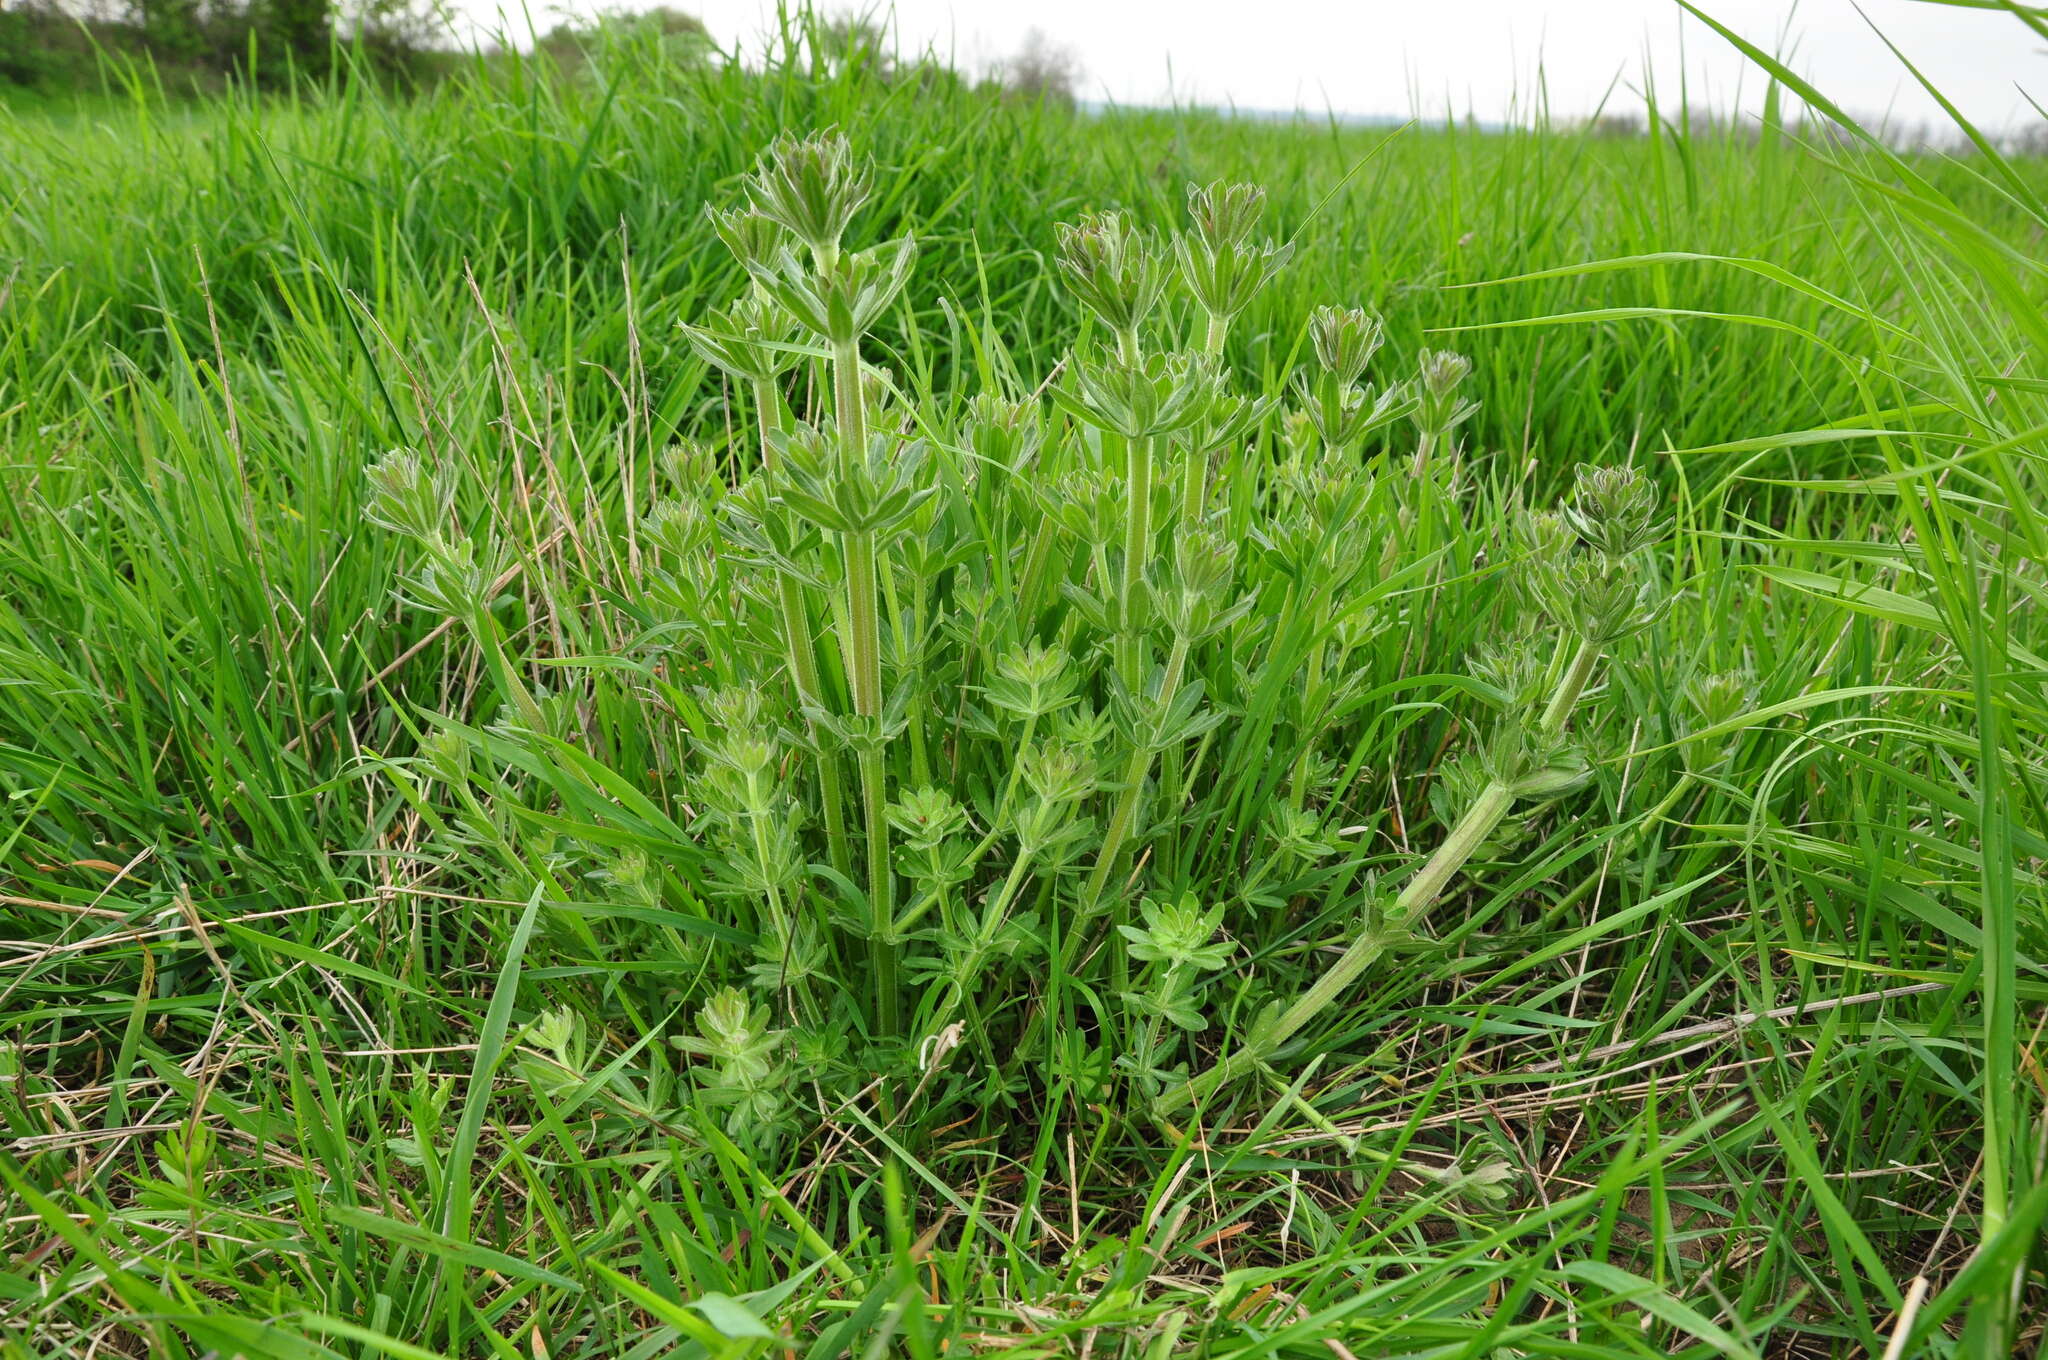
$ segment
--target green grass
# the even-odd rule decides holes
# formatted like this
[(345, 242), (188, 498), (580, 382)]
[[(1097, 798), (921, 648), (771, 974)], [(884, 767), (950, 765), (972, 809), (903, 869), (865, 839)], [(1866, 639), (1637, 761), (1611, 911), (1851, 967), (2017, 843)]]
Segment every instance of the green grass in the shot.
[[(0, 1335), (9, 1355), (904, 1355), (1963, 1356), (2033, 1353), (2041, 1338), (2044, 742), (2045, 171), (2032, 161), (1901, 158), (1874, 144), (1709, 129), (1666, 107), (1651, 137), (1265, 123), (1144, 111), (1085, 118), (854, 65), (682, 68), (621, 40), (575, 79), (496, 62), (401, 101), (344, 83), (289, 100), (126, 101), (0, 114), (0, 789)], [(774, 138), (831, 126), (875, 166), (850, 246), (915, 235), (915, 273), (859, 349), (894, 385), (864, 399), (878, 430), (922, 437), (905, 533), (879, 532), (874, 590), (850, 533), (790, 536), (805, 449), (734, 518), (695, 518), (761, 477), (758, 393), (708, 367), (682, 332), (748, 286), (702, 209), (733, 206)], [(1181, 551), (1185, 455), (1159, 438), (1156, 517), (1131, 531), (1124, 442), (1075, 415), (1077, 375), (1115, 344), (1059, 275), (1054, 224), (1110, 208), (1159, 233), (1184, 229), (1187, 183), (1250, 179), (1295, 255), (1231, 325), (1222, 354), (1236, 392), (1277, 401), (1199, 486), (1210, 537)], [(1537, 626), (1536, 682), (1558, 680), (1568, 603), (1532, 608), (1527, 512), (1568, 497), (1577, 463), (1642, 468), (1668, 532), (1621, 564), (1661, 605), (1654, 624), (1606, 646), (1569, 724), (1585, 781), (1486, 832), (1426, 914), (1391, 920), (1384, 906), (1498, 774), (1474, 758), (1523, 705), (1486, 653)], [(1319, 305), (1370, 306), (1386, 321), (1374, 381), (1406, 382), (1425, 346), (1471, 356), (1461, 454), (1419, 459), (1405, 419), (1331, 453), (1289, 415)], [(870, 762), (813, 748), (861, 728), (871, 661), (901, 723), (873, 764), (897, 821), (865, 821)], [(1254, 1027), (1364, 938), (1371, 957), (1277, 1046)], [(814, 341), (778, 391), (828, 436), (845, 399)], [(369, 469), (401, 447), (433, 478), (416, 522), (373, 498)], [(1029, 399), (1064, 361), (1032, 463), (982, 394)], [(1176, 281), (1141, 344), (1199, 349), (1205, 329)], [(798, 702), (782, 577), (814, 640), (820, 703)], [(1017, 758), (1057, 736), (1080, 793), (1048, 797)], [(1033, 640), (1072, 704), (1018, 699)], [(1232, 1078), (1189, 1109), (1171, 1098), (1220, 1057)], [(1192, 698), (1162, 719), (1141, 694), (1171, 675)], [(1119, 595), (1133, 541), (1161, 591)], [(821, 438), (815, 484), (844, 486), (843, 451)], [(1021, 807), (1050, 807), (1026, 855)]]

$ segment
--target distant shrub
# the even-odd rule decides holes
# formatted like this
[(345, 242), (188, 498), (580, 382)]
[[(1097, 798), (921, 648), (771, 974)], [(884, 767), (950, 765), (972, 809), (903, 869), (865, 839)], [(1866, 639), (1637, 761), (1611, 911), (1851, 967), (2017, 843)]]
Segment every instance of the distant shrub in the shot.
[(1053, 41), (1041, 30), (1034, 28), (1027, 33), (1022, 46), (1016, 54), (998, 65), (994, 74), (1001, 87), (1010, 94), (1069, 107), (1074, 106), (1083, 69), (1074, 50)]
[(375, 74), (405, 76), (421, 74), (444, 21), (433, 0), (359, 0), (340, 6), (328, 0), (21, 0), (0, 9), (0, 84), (51, 92), (91, 85), (104, 57), (147, 63), (165, 89), (180, 93), (218, 90), (232, 77), (274, 86), (298, 76), (326, 74), (341, 44), (357, 48)]
[(716, 49), (702, 21), (693, 16), (666, 6), (633, 12), (610, 7), (589, 17), (564, 20), (538, 39), (535, 48), (537, 54), (551, 59), (565, 71), (579, 71), (587, 66), (593, 52), (621, 46), (653, 51), (661, 60), (683, 66), (705, 65)]
[(1610, 139), (1631, 139), (1643, 136), (1646, 132), (1645, 120), (1641, 115), (1631, 112), (1618, 113), (1608, 112), (1588, 119), (1585, 124), (1585, 131), (1595, 138)]
[(89, 45), (76, 30), (76, 25), (41, 0), (0, 11), (0, 83), (38, 89), (77, 83), (90, 68)]

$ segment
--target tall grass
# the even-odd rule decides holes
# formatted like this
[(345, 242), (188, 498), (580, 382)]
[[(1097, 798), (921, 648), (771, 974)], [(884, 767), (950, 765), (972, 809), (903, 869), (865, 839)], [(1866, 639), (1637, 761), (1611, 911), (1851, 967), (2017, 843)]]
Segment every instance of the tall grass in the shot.
[[(1252, 123), (1143, 111), (1088, 119), (804, 54), (690, 70), (625, 40), (573, 78), (484, 64), (409, 102), (343, 84), (293, 100), (0, 116), (0, 418), (12, 490), (0, 528), (0, 782), (5, 782), (0, 1321), (14, 1354), (603, 1355), (901, 1352), (1420, 1354), (1999, 1354), (2039, 1341), (2041, 770), (2039, 167), (1657, 124), (1653, 137)], [(851, 335), (809, 335), (773, 311), (868, 265), (705, 212), (774, 202), (776, 138), (828, 128), (872, 168), (845, 249), (915, 240), (902, 293)], [(1235, 312), (1203, 269), (1271, 239)], [(1185, 195), (1220, 178), (1264, 187), (1263, 218), (1234, 236), (1247, 200)]]

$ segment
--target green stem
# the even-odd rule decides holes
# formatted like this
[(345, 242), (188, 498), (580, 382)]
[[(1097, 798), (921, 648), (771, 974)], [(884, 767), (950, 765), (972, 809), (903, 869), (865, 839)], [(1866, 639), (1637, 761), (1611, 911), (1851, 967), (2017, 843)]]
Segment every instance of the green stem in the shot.
[(1582, 693), (1600, 656), (1600, 644), (1591, 640), (1583, 640), (1579, 643), (1560, 685), (1540, 718), (1539, 729), (1545, 736), (1553, 736), (1562, 731), (1565, 722)]
[[(1025, 877), (1034, 854), (1024, 851), (1018, 857), (994, 898), (985, 906), (979, 932), (981, 941), (986, 944), (1000, 927)], [(980, 976), (979, 964), (965, 976), (956, 980), (930, 1023), (932, 1032), (936, 1033), (948, 1022), (958, 1005), (967, 998)]]
[(1429, 462), (1436, 436), (1432, 430), (1422, 430), (1418, 436), (1418, 441), (1412, 468), (1412, 475), (1419, 481), (1427, 476)]
[[(1148, 743), (1133, 751), (1125, 770), (1125, 782), (1094, 865), (1081, 897), (1081, 916), (1092, 916), (1097, 911), (1111, 875), (1134, 826), (1145, 780), (1150, 771), (1153, 749)], [(1180, 684), (1188, 653), (1188, 641), (1184, 635), (1176, 639), (1162, 677), (1156, 706), (1161, 712), (1170, 706)], [(1064, 962), (1079, 931), (1070, 931), (1062, 953)]]
[[(880, 664), (880, 629), (877, 575), (878, 546), (873, 530), (859, 530), (842, 535), (846, 571), (849, 681), (856, 714), (876, 727), (859, 753), (859, 767), (864, 805), (872, 956), (878, 1026), (883, 1034), (894, 1034), (897, 1020), (896, 967), (889, 840), (886, 810), (886, 766), (879, 733), (883, 703)], [(834, 344), (833, 383), (841, 455), (845, 468), (866, 455), (866, 434), (857, 343), (851, 340)]]
[[(884, 755), (878, 733), (870, 733), (859, 754), (867, 843), (868, 893), (873, 934), (871, 942), (878, 1006), (884, 1032), (893, 1032), (896, 1007), (894, 931)], [(869, 532), (847, 534), (845, 543), (850, 631), (852, 638), (852, 686), (856, 715), (879, 725), (881, 718), (879, 651), (879, 622), (877, 614), (874, 535)]]
[[(765, 885), (765, 894), (774, 931), (784, 951), (780, 961), (786, 978), (787, 955), (795, 940), (794, 920), (784, 906), (780, 892), (772, 881)], [(749, 816), (751, 835), (758, 864), (764, 870), (774, 861), (763, 816), (757, 812)], [(785, 986), (784, 993), (794, 1015), (801, 1009), (808, 1012), (808, 987), (800, 989), (796, 995), (791, 995)]]
[(1014, 797), (1022, 776), (1026, 756), (1030, 751), (1040, 714), (1033, 710), (1027, 717), (1021, 737), (1015, 749), (1016, 755), (1012, 762), (1012, 770), (991, 821), (991, 832), (1003, 824), (1005, 815)]
[[(1320, 977), (1250, 1042), (1188, 1084), (1164, 1092), (1155, 1103), (1155, 1111), (1163, 1115), (1192, 1100), (1200, 1101), (1250, 1070), (1336, 1001), (1359, 975), (1385, 952), (1392, 932), (1376, 930), (1358, 937)], [(1439, 847), (1409, 881), (1387, 913), (1395, 929), (1404, 933), (1417, 925), (1456, 874), (1498, 826), (1516, 799), (1511, 786), (1497, 780), (1489, 782)], [(1597, 642), (1582, 640), (1538, 723), (1545, 735), (1557, 734), (1581, 696), (1601, 652)]]
[[(881, 594), (886, 607), (890, 631), (895, 641), (899, 668), (903, 667), (905, 659), (911, 656), (912, 639), (922, 635), (915, 621), (906, 629), (890, 562), (885, 557), (877, 563)], [(906, 715), (906, 735), (910, 746), (911, 782), (913, 787), (922, 787), (932, 783), (920, 703), (912, 702)]]
[(1122, 630), (1119, 646), (1123, 679), (1134, 694), (1144, 682), (1143, 630), (1138, 619), (1143, 596), (1143, 576), (1152, 552), (1151, 513), (1153, 463), (1151, 436), (1137, 436), (1128, 440), (1126, 462), (1128, 499), (1125, 544), (1119, 595), (1119, 625)]
[(914, 929), (917, 924), (935, 908), (941, 909), (941, 920), (949, 926), (953, 925), (949, 898), (940, 890), (935, 889), (927, 892), (895, 922), (896, 933), (899, 937)]
[[(1199, 522), (1207, 494), (1206, 477), (1210, 451), (1191, 441), (1188, 449), (1186, 465), (1183, 470), (1182, 524), (1191, 525)], [(1220, 357), (1229, 326), (1229, 318), (1209, 313), (1204, 341), (1204, 353), (1212, 357)]]
[(1017, 590), (1019, 632), (1027, 637), (1033, 634), (1041, 579), (1046, 570), (1058, 532), (1057, 522), (1050, 516), (1045, 516), (1040, 522), (1029, 548)]
[[(800, 582), (789, 571), (778, 569), (778, 592), (782, 628), (793, 680), (802, 705), (824, 711), (824, 693)], [(845, 823), (844, 796), (837, 757), (819, 745), (818, 773), (830, 862), (839, 873), (850, 874), (851, 857)], [(754, 382), (764, 465), (775, 472), (778, 461), (769, 434), (786, 428), (782, 404), (771, 381)], [(815, 726), (806, 718), (806, 724), (816, 741)]]
[(1302, 748), (1292, 774), (1290, 794), (1291, 806), (1297, 810), (1303, 806), (1310, 769), (1310, 760), (1319, 732), (1317, 726), (1323, 681), (1325, 642), (1322, 636), (1324, 625), (1319, 600), (1314, 608), (1314, 619), (1310, 634), (1311, 644), (1303, 693), (1304, 723), (1301, 735)]
[(860, 382), (861, 362), (856, 341), (834, 344), (833, 367), (834, 407), (842, 456), (848, 462), (866, 455), (866, 420)]
[[(1341, 996), (1356, 978), (1385, 952), (1391, 935), (1376, 931), (1357, 937), (1343, 954), (1269, 1026), (1264, 1028), (1255, 1042), (1245, 1045), (1188, 1085), (1163, 1092), (1155, 1106), (1163, 1114), (1191, 1100), (1202, 1100), (1248, 1072)], [(1513, 796), (1507, 785), (1490, 783), (1397, 899), (1389, 914), (1404, 924), (1419, 917), (1441, 889), (1499, 823), (1512, 804)]]
[[(1013, 763), (1012, 775), (998, 804), (997, 812), (990, 820), (989, 830), (967, 854), (959, 867), (970, 876), (999, 840), (1005, 823), (1005, 815), (1021, 782), (1022, 762)], [(938, 893), (928, 893), (897, 920), (898, 935), (906, 932), (938, 903)], [(1029, 749), (1039, 715), (1033, 715), (1027, 723), (1017, 748), (1020, 752)]]
[(519, 675), (506, 648), (504, 630), (489, 610), (488, 603), (479, 605), (469, 621), (473, 636), (483, 650), (500, 688), (529, 730), (538, 735), (547, 735), (546, 716), (530, 689)]
[[(1158, 1043), (1162, 1017), (1157, 1010), (1147, 1017), (1137, 1052), (1138, 1061), (1146, 1070), (1153, 1067), (1153, 1055)], [(1176, 962), (1167, 964), (1159, 983), (1158, 996), (1170, 1001), (1178, 985), (1181, 965)]]
[(1188, 449), (1183, 474), (1181, 517), (1182, 525), (1192, 527), (1200, 523), (1207, 494), (1208, 453), (1198, 446), (1191, 443)]

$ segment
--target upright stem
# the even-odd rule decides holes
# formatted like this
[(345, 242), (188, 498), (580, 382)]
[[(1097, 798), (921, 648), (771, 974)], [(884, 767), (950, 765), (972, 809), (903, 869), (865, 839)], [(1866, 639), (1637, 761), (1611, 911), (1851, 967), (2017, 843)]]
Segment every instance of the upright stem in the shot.
[[(788, 571), (778, 570), (778, 591), (782, 627), (793, 680), (803, 706), (824, 710), (823, 688), (800, 582)], [(837, 758), (820, 745), (818, 752), (819, 779), (829, 857), (834, 868), (842, 874), (850, 873), (850, 852), (845, 825), (844, 798)], [(764, 465), (774, 472), (778, 461), (770, 436), (772, 430), (785, 429), (782, 405), (771, 381), (755, 381), (754, 388), (760, 428)]]
[[(885, 755), (877, 732), (859, 753), (867, 845), (871, 943), (878, 1022), (884, 1034), (895, 1032), (897, 1015), (892, 881), (887, 817)], [(847, 599), (849, 681), (856, 714), (879, 727), (883, 707), (880, 659), (876, 536), (871, 529), (844, 534)], [(844, 466), (866, 456), (866, 435), (857, 342), (835, 344), (833, 371), (835, 407)]]
[[(1378, 930), (1359, 936), (1321, 976), (1248, 1044), (1191, 1082), (1160, 1094), (1154, 1110), (1166, 1114), (1191, 1100), (1202, 1100), (1229, 1082), (1246, 1073), (1337, 1000), (1358, 976), (1386, 950), (1390, 932)], [(1421, 919), (1457, 873), (1498, 826), (1515, 801), (1513, 787), (1496, 779), (1488, 783), (1438, 848), (1403, 888), (1388, 912), (1400, 930), (1409, 929)], [(1582, 695), (1601, 651), (1596, 641), (1581, 640), (1538, 724), (1544, 735), (1556, 735)]]
[(505, 644), (505, 633), (486, 603), (478, 607), (469, 621), (472, 633), (482, 649), (508, 702), (516, 709), (522, 722), (536, 735), (547, 735), (547, 726), (544, 712), (512, 662)]
[(835, 412), (843, 457), (849, 461), (866, 455), (866, 419), (860, 381), (860, 361), (857, 341), (834, 345), (833, 379)]
[[(775, 935), (783, 950), (781, 962), (786, 970), (788, 952), (794, 941), (795, 934), (794, 923), (784, 908), (779, 889), (772, 881), (765, 884), (765, 894)], [(757, 859), (764, 869), (773, 862), (766, 829), (761, 815), (756, 813), (749, 816), (751, 838)]]
[[(1145, 779), (1149, 775), (1152, 757), (1151, 745), (1143, 745), (1133, 752), (1126, 767), (1124, 787), (1105, 833), (1105, 838), (1081, 897), (1082, 915), (1093, 915), (1097, 909), (1117, 861), (1133, 829)], [(1162, 676), (1156, 707), (1162, 711), (1170, 705), (1180, 684), (1188, 652), (1188, 639), (1183, 635), (1176, 640)]]
[(1030, 545), (1016, 592), (1019, 626), (1025, 636), (1033, 635), (1037, 615), (1037, 599), (1041, 583), (1059, 530), (1057, 521), (1049, 515), (1041, 519)]
[(1034, 710), (1028, 714), (1021, 737), (1016, 745), (1011, 774), (998, 801), (995, 813), (991, 821), (991, 833), (1003, 823), (1021, 780), (1025, 764), (1025, 757), (1031, 750), (1040, 714)]
[[(1158, 1010), (1154, 1010), (1146, 1019), (1137, 1051), (1137, 1061), (1145, 1068), (1151, 1068), (1154, 1052), (1158, 1046), (1162, 1017)], [(1158, 986), (1158, 995), (1170, 1001), (1178, 987), (1182, 964), (1174, 962), (1168, 964), (1163, 971)]]
[(1230, 324), (1229, 318), (1220, 314), (1210, 313), (1207, 318), (1204, 347), (1204, 352), (1212, 356), (1220, 355)]
[(1325, 641), (1322, 636), (1323, 611), (1319, 597), (1313, 606), (1310, 632), (1311, 642), (1302, 697), (1304, 725), (1301, 735), (1302, 748), (1291, 777), (1290, 804), (1298, 811), (1303, 805), (1310, 768), (1310, 759), (1316, 737), (1323, 684)]
[[(1144, 657), (1136, 610), (1143, 579), (1143, 571), (1151, 552), (1152, 445), (1149, 435), (1125, 436), (1124, 443), (1127, 499), (1124, 554), (1119, 592), (1119, 636), (1116, 646), (1117, 665), (1126, 684), (1135, 694), (1144, 681)], [(1136, 365), (1142, 356), (1136, 328), (1118, 332), (1119, 355), (1124, 364)]]
[[(886, 801), (885, 757), (879, 738), (864, 743), (859, 754), (868, 854), (868, 883), (875, 981), (884, 1029), (892, 1030), (896, 1010), (892, 888)], [(879, 724), (881, 717), (879, 662), (879, 622), (876, 609), (875, 542), (871, 531), (847, 535), (846, 550), (849, 607), (854, 645), (854, 701), (857, 715)]]
[(1143, 574), (1152, 552), (1151, 513), (1153, 465), (1152, 436), (1139, 436), (1128, 439), (1126, 461), (1128, 497), (1125, 546), (1121, 577), (1119, 619), (1123, 634), (1119, 648), (1123, 679), (1134, 694), (1143, 683), (1145, 664), (1142, 628), (1138, 617), (1143, 598)]
[[(1004, 920), (1025, 878), (1033, 858), (1031, 852), (1021, 852), (996, 894), (986, 902), (979, 926), (979, 937), (984, 942), (991, 940)], [(959, 1003), (965, 1000), (980, 977), (981, 965), (978, 958), (975, 966), (948, 990), (930, 1024), (934, 1033), (944, 1027)]]
[[(1211, 450), (1202, 445), (1198, 430), (1190, 440), (1182, 473), (1181, 524), (1184, 532), (1201, 522), (1208, 498), (1207, 475)], [(1176, 823), (1185, 797), (1185, 744), (1175, 740), (1163, 753), (1160, 780), (1160, 805)], [(1229, 317), (1211, 312), (1208, 317), (1204, 339), (1204, 353), (1219, 360), (1229, 327)], [(1180, 849), (1177, 832), (1170, 832), (1167, 853), (1177, 857)]]
[[(913, 639), (922, 635), (916, 620), (907, 630), (889, 562), (885, 559), (878, 562), (878, 573), (881, 596), (886, 606), (889, 630), (894, 639), (900, 668), (911, 653)], [(931, 782), (920, 704), (912, 703), (906, 716), (906, 733), (910, 747), (910, 776), (913, 786), (924, 786)]]
[(1206, 480), (1208, 453), (1197, 445), (1190, 444), (1183, 472), (1181, 523), (1192, 527), (1200, 522), (1207, 493)]
[(1413, 475), (1418, 481), (1426, 475), (1436, 436), (1434, 431), (1426, 429), (1420, 432), (1412, 468)]
[(1599, 658), (1601, 646), (1592, 640), (1581, 640), (1555, 693), (1540, 719), (1539, 730), (1543, 735), (1553, 736), (1562, 731), (1565, 722), (1581, 695)]
[[(1191, 441), (1188, 450), (1187, 462), (1183, 470), (1182, 507), (1182, 523), (1190, 525), (1199, 522), (1207, 494), (1206, 476), (1210, 451)], [(1229, 329), (1229, 318), (1209, 313), (1204, 341), (1204, 354), (1219, 358)]]

